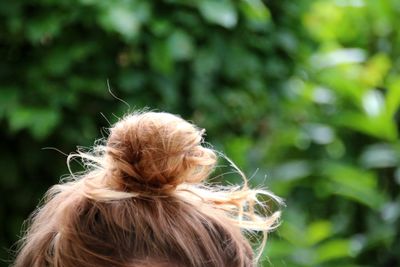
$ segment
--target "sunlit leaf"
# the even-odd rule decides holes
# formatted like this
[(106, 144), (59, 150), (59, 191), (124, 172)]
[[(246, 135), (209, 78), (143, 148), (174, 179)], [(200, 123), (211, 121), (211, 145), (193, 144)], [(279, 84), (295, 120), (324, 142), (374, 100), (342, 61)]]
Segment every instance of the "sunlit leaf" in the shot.
[(267, 22), (270, 18), (270, 14), (269, 10), (261, 0), (243, 0), (245, 1), (241, 1), (241, 6), (240, 4), (241, 9), (247, 18), (252, 21), (257, 22), (263, 23)]
[(362, 170), (348, 165), (328, 163), (321, 166), (323, 174), (329, 178), (331, 182), (331, 189), (333, 194), (337, 194), (358, 202), (363, 204), (373, 209), (377, 209), (381, 207), (386, 200), (386, 196), (377, 189), (377, 178), (374, 173)]
[(365, 86), (370, 87), (377, 86), (381, 86), (384, 79), (391, 67), (391, 62), (387, 54), (380, 53), (380, 54), (375, 55), (369, 59), (365, 67), (364, 73), (362, 78), (365, 84)]
[(331, 240), (333, 241), (328, 241), (322, 244), (316, 248), (316, 253), (317, 257), (315, 261), (315, 264), (319, 264), (333, 260), (343, 258), (350, 257), (350, 242), (347, 240)]
[(307, 231), (306, 237), (309, 245), (313, 245), (329, 237), (333, 234), (332, 231), (332, 223), (328, 221), (317, 221), (312, 223), (308, 226)]
[(101, 7), (102, 11), (99, 17), (99, 21), (104, 28), (110, 31), (119, 33), (123, 36), (125, 40), (130, 41), (134, 39), (140, 31), (141, 24), (147, 19), (149, 15), (150, 9), (149, 5), (144, 2), (120, 2), (112, 4), (107, 4)]
[(398, 166), (400, 158), (400, 153), (387, 144), (382, 143), (380, 144), (376, 144), (368, 146), (365, 148), (360, 157), (360, 161), (362, 165), (368, 168), (385, 168)]
[(356, 131), (385, 140), (393, 141), (397, 139), (398, 134), (396, 125), (392, 118), (387, 116), (386, 114), (382, 114), (379, 116), (374, 117), (370, 117), (360, 113), (349, 112), (347, 113), (342, 113), (334, 120), (338, 125), (343, 126)]
[(386, 108), (389, 116), (392, 117), (399, 111), (400, 105), (400, 78), (398, 77), (397, 77), (391, 81), (388, 86), (388, 92), (386, 96)]
[(200, 12), (205, 19), (211, 23), (215, 23), (226, 28), (233, 28), (237, 23), (238, 18), (237, 17), (237, 12), (234, 5), (232, 4), (231, 0), (201, 0), (198, 4)]

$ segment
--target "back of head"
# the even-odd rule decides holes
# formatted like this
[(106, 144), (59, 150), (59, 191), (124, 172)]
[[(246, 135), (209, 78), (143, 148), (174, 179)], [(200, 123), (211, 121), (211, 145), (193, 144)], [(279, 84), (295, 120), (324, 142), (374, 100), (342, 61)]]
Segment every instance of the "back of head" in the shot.
[(135, 191), (139, 190), (168, 191), (173, 190), (180, 184), (187, 182), (196, 183), (200, 182), (207, 177), (215, 162), (216, 158), (214, 152), (201, 146), (202, 132), (193, 125), (186, 121), (178, 117), (168, 113), (163, 113), (147, 112), (149, 113), (135, 114), (126, 117), (120, 121), (111, 129), (111, 133), (107, 142), (107, 153), (110, 158), (110, 162), (116, 173), (115, 177), (119, 178), (123, 178), (125, 189)]
[(213, 150), (202, 145), (202, 130), (177, 116), (166, 113), (147, 112), (131, 114), (122, 119), (111, 128), (109, 136), (104, 145), (96, 146), (92, 153), (77, 153), (88, 166), (88, 171), (78, 177), (73, 173), (69, 181), (54, 186), (48, 191), (43, 205), (32, 215), (29, 226), (15, 262), (15, 266), (55, 266), (59, 267), (86, 266), (119, 266), (124, 267), (139, 266), (254, 266), (256, 258), (249, 243), (243, 235), (242, 230), (257, 230), (266, 232), (275, 227), (280, 213), (275, 213), (268, 217), (258, 213), (254, 207), (259, 193), (274, 196), (264, 191), (249, 189), (246, 184), (241, 188), (221, 188), (205, 186), (204, 181), (214, 168), (217, 158), (216, 154)]

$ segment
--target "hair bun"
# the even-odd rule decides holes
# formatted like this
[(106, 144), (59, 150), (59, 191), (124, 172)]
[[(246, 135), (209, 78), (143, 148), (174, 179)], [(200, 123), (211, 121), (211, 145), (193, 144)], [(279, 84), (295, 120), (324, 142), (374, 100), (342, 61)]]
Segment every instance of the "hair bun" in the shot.
[(211, 150), (201, 146), (203, 132), (195, 126), (179, 117), (168, 113), (158, 112), (133, 113), (118, 122), (111, 129), (106, 148), (109, 161), (110, 177), (119, 190), (140, 192), (147, 191), (154, 191), (163, 192), (172, 191), (178, 185), (185, 182), (196, 183), (206, 179), (216, 162), (216, 154)]

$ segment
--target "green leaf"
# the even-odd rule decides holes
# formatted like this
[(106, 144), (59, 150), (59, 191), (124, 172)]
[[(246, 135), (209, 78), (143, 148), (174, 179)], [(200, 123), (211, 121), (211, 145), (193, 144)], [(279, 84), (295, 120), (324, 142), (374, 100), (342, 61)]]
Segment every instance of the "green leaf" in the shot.
[(268, 244), (265, 248), (264, 253), (267, 258), (287, 257), (291, 255), (298, 248), (291, 244), (277, 238), (273, 238)]
[(163, 37), (169, 34), (171, 34), (170, 33), (174, 27), (172, 23), (166, 20), (156, 18), (151, 21), (150, 22), (150, 28), (153, 34), (157, 36), (158, 37)]
[(363, 151), (360, 157), (360, 161), (363, 166), (367, 168), (382, 168), (395, 167), (399, 165), (399, 158), (400, 160), (399, 152), (394, 149), (393, 147), (388, 144), (382, 143), (377, 143), (379, 144), (374, 144), (366, 147)]
[(11, 114), (9, 119), (10, 127), (11, 131), (18, 131), (27, 128), (36, 139), (42, 139), (50, 134), (60, 121), (60, 115), (57, 110), (52, 110), (44, 108), (30, 107), (19, 107)]
[(172, 71), (173, 67), (173, 63), (171, 51), (169, 46), (167, 42), (157, 40), (159, 41), (155, 41), (151, 44), (150, 51), (150, 63), (153, 69), (162, 73), (169, 73)]
[(386, 97), (386, 107), (388, 114), (389, 117), (393, 118), (394, 115), (399, 111), (400, 103), (400, 77), (396, 77), (389, 82), (388, 87), (388, 91)]
[(345, 240), (337, 239), (339, 240), (332, 240), (324, 243), (316, 248), (316, 258), (314, 264), (319, 264), (333, 260), (343, 258), (350, 257), (350, 242), (351, 241), (343, 239)]
[(228, 138), (227, 137), (225, 146), (226, 148), (225, 150), (228, 157), (234, 161), (240, 168), (242, 168), (246, 167), (247, 161), (246, 161), (249, 150), (251, 148), (252, 144), (252, 140), (248, 138), (242, 137), (237, 137), (235, 138)]
[(375, 210), (379, 209), (384, 203), (386, 199), (386, 195), (379, 191), (377, 185), (377, 176), (372, 172), (362, 170), (350, 165), (346, 165), (338, 163), (326, 163), (321, 165), (323, 174), (329, 178), (332, 193), (354, 200)]
[(372, 87), (381, 86), (383, 82), (383, 81), (386, 76), (392, 65), (391, 61), (388, 55), (382, 53), (378, 53), (369, 59), (364, 69), (364, 72), (362, 77), (366, 87)]
[(285, 224), (281, 226), (280, 231), (281, 236), (285, 238), (288, 241), (296, 246), (301, 247), (305, 246), (306, 245), (305, 236), (303, 233), (302, 229), (298, 228), (295, 224), (291, 223), (290, 225), (288, 221)]
[(5, 116), (13, 110), (18, 103), (19, 94), (18, 88), (4, 88), (4, 87), (0, 89), (0, 119)]
[(274, 179), (278, 179), (280, 181), (291, 181), (301, 179), (306, 177), (310, 175), (312, 171), (312, 167), (310, 163), (308, 161), (304, 160), (293, 160), (281, 164), (276, 167), (273, 171), (273, 175)]
[(120, 33), (128, 40), (133, 39), (137, 34), (139, 30), (139, 22), (132, 12), (128, 9), (116, 6), (117, 7), (111, 8), (102, 16), (102, 22), (104, 25), (106, 27)]
[(337, 125), (346, 127), (377, 138), (390, 141), (395, 141), (398, 136), (397, 127), (392, 117), (388, 117), (387, 114), (383, 113), (373, 117), (365, 115), (361, 113), (349, 112), (343, 112), (335, 118), (334, 121)]
[(191, 37), (185, 32), (180, 30), (176, 30), (168, 39), (168, 44), (170, 51), (170, 53), (175, 60), (186, 60), (191, 58), (193, 54), (194, 50), (193, 43)]
[(102, 12), (100, 12), (99, 22), (107, 30), (119, 33), (123, 36), (126, 41), (130, 41), (136, 38), (139, 33), (142, 23), (148, 19), (150, 12), (150, 7), (148, 3), (144, 2), (138, 2), (134, 1), (132, 2), (120, 2), (104, 4), (102, 7)]
[(307, 235), (306, 233), (307, 242), (309, 245), (313, 245), (323, 240), (324, 240), (332, 235), (332, 223), (329, 221), (319, 220), (321, 221), (316, 221), (310, 224), (307, 229)]
[(199, 9), (202, 16), (209, 22), (217, 24), (226, 28), (232, 28), (237, 25), (238, 19), (237, 12), (235, 8), (230, 0), (201, 0), (199, 3)]
[(270, 18), (270, 14), (269, 10), (261, 0), (242, 0), (244, 1), (240, 1), (240, 7), (242, 11), (245, 15), (247, 19), (254, 22), (263, 23), (268, 22)]
[(46, 39), (56, 37), (61, 31), (62, 25), (63, 27), (64, 15), (62, 14), (58, 14), (56, 12), (46, 15), (42, 15), (38, 17), (34, 18), (26, 24), (27, 37), (30, 41), (35, 44), (42, 42), (46, 42)]

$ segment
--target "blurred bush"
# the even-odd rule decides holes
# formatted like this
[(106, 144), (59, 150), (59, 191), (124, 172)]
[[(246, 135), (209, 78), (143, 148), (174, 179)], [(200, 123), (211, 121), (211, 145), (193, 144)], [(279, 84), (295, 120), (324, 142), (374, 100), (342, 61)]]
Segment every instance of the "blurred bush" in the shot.
[(400, 266), (400, 193), (400, 145), (398, 137), (400, 93), (400, 33), (397, 23), (400, 12), (400, 2), (396, 0), (318, 0), (314, 1), (210, 0), (189, 1), (177, 0), (151, 1), (137, 0), (96, 1), (92, 0), (0, 1), (0, 123), (1, 127), (0, 226), (1, 259), (9, 259), (7, 249), (17, 240), (22, 222), (34, 208), (47, 188), (66, 172), (65, 157), (52, 150), (41, 150), (51, 146), (69, 154), (78, 145), (90, 146), (95, 138), (100, 138), (106, 131), (100, 131), (126, 112), (127, 106), (109, 93), (109, 88), (134, 109), (146, 106), (179, 114), (208, 129), (208, 139), (240, 165), (252, 178), (253, 184), (263, 184), (286, 199), (282, 226), (270, 237), (265, 254), (273, 266)]

